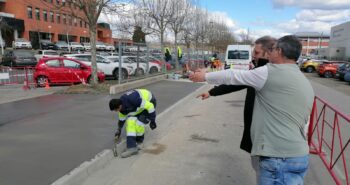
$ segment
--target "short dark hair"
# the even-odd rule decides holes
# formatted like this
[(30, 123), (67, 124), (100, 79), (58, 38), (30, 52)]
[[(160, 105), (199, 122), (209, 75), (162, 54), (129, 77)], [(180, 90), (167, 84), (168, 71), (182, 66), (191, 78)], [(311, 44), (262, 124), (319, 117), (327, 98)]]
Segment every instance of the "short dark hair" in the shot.
[(268, 52), (270, 49), (270, 47), (271, 49), (276, 42), (278, 40), (270, 36), (264, 36), (259, 38), (255, 41), (255, 44), (260, 44), (262, 45), (262, 49), (266, 52)]
[(111, 111), (115, 110), (120, 107), (121, 104), (122, 106), (122, 103), (120, 99), (111, 99), (109, 103), (109, 107)]
[(289, 59), (293, 59), (291, 60), (297, 61), (300, 56), (302, 48), (302, 45), (297, 37), (293, 35), (286, 35), (288, 36), (281, 37), (281, 38), (277, 40), (277, 48), (280, 48), (282, 51), (283, 56), (284, 56)]

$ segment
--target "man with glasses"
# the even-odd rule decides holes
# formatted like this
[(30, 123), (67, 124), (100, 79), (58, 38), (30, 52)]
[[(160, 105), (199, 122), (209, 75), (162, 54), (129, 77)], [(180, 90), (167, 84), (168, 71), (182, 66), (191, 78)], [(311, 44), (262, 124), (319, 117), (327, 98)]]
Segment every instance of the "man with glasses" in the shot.
[(259, 158), (259, 185), (285, 184), (302, 185), (308, 166), (308, 156), (309, 150), (304, 130), (311, 111), (314, 94), (311, 84), (301, 72), (295, 63), (300, 55), (302, 47), (300, 42), (295, 36), (289, 35), (278, 39), (276, 44), (271, 47), (268, 55), (270, 63), (262, 67), (250, 71), (234, 70), (227, 70), (218, 72), (208, 73), (202, 70), (190, 75), (190, 79), (195, 82), (199, 82), (206, 81), (211, 84), (220, 84), (247, 85), (253, 87), (256, 91), (256, 95), (252, 123), (250, 132), (253, 145), (251, 155)]

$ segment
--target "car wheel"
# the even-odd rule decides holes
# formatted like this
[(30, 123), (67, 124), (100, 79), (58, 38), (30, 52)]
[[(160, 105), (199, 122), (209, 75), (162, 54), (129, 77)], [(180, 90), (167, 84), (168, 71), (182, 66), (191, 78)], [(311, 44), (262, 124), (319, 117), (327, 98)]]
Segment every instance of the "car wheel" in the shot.
[(311, 73), (314, 71), (314, 68), (310, 66), (309, 65), (306, 69), (306, 72)]
[(49, 82), (48, 78), (45, 76), (39, 76), (37, 79), (37, 86), (40, 87), (45, 87), (46, 83), (47, 80)]
[(144, 70), (141, 68), (137, 68), (139, 69), (136, 69), (135, 75), (137, 76), (141, 76), (144, 75)]
[[(128, 78), (128, 74), (126, 70), (124, 69), (122, 69), (122, 75), (121, 73), (122, 79), (127, 79)], [(116, 68), (113, 73), (114, 75), (114, 77), (117, 81), (119, 78), (119, 70), (120, 69)]]
[(331, 71), (327, 71), (324, 73), (324, 77), (327, 78), (332, 78), (333, 77), (333, 73), (332, 75)]
[(153, 74), (158, 72), (158, 71), (157, 67), (151, 67), (150, 72), (150, 74)]

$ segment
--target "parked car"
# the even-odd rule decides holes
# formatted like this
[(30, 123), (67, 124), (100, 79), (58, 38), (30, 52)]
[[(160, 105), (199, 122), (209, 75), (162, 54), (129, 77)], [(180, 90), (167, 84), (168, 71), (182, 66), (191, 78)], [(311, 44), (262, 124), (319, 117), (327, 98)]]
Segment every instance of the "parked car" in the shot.
[(339, 62), (331, 61), (329, 62), (323, 62), (323, 63), (319, 65), (317, 72), (318, 72), (319, 76), (327, 78), (331, 78), (334, 77), (337, 71), (338, 66), (345, 62)]
[(96, 41), (96, 50), (102, 51), (106, 50), (106, 45), (102, 42), (98, 41), (97, 43)]
[(350, 70), (348, 70), (348, 72), (344, 75), (344, 79), (345, 81), (350, 83)]
[(45, 50), (49, 50), (49, 49), (53, 50), (57, 50), (58, 48), (56, 45), (49, 40), (41, 40), (39, 41), (40, 47), (41, 49)]
[(22, 48), (26, 48), (31, 49), (32, 47), (31, 43), (27, 40), (23, 38), (18, 38), (16, 39), (15, 39), (13, 48), (16, 49)]
[[(140, 57), (138, 61), (139, 63), (138, 69), (137, 66), (137, 56), (123, 56), (125, 57), (132, 61), (134, 66), (133, 66), (135, 70), (133, 73), (135, 75), (144, 75), (145, 73), (146, 72), (151, 73), (151, 74), (159, 72), (161, 69), (161, 67), (156, 63), (148, 62), (145, 58), (141, 57)], [(147, 63), (149, 64), (148, 69), (147, 68)]]
[(37, 64), (37, 60), (36, 59), (33, 52), (29, 50), (12, 50), (8, 51), (3, 55), (1, 65), (13, 67), (28, 66), (34, 66)]
[[(105, 74), (106, 76), (110, 76), (116, 78), (114, 79), (118, 79), (119, 75), (119, 64), (116, 63), (103, 56), (97, 55), (96, 58), (97, 67), (102, 70)], [(87, 65), (91, 66), (91, 54), (69, 54), (64, 56), (69, 58), (73, 58), (82, 62)], [(125, 79), (130, 75), (133, 70), (132, 66), (124, 63), (123, 61), (122, 68), (122, 75), (123, 79)]]
[(111, 44), (105, 44), (106, 48), (105, 50), (110, 51), (114, 51), (115, 49), (115, 47)]
[(91, 46), (90, 43), (82, 43), (83, 46), (85, 51), (90, 51), (91, 50)]
[(307, 72), (307, 73), (311, 73), (317, 70), (319, 65), (323, 63), (324, 62), (326, 62), (326, 60), (321, 60), (312, 59), (305, 61), (301, 66), (301, 70)]
[(160, 69), (162, 69), (164, 64), (166, 65), (166, 69), (169, 70), (171, 70), (173, 68), (170, 63), (165, 62), (161, 60), (151, 56), (147, 57), (142, 57), (149, 61), (153, 63), (155, 63), (159, 65), (160, 67)]
[(68, 50), (69, 48), (68, 44), (64, 41), (59, 41), (55, 43), (55, 47), (56, 46), (58, 50)]
[[(90, 84), (91, 76), (91, 67), (81, 62), (76, 60), (63, 57), (58, 57), (56, 58), (42, 58), (38, 63), (35, 68), (34, 74), (33, 75), (34, 79), (39, 87), (45, 86), (47, 81), (50, 84), (78, 83), (86, 82)], [(102, 71), (98, 71), (97, 75), (99, 82), (103, 82), (105, 80), (105, 76)]]
[(59, 57), (59, 55), (56, 51), (52, 50), (39, 50), (35, 56), (36, 60), (38, 61), (42, 58), (47, 58), (52, 57), (50, 58), (55, 57)]
[(84, 51), (84, 46), (77, 42), (70, 42), (69, 46), (72, 51)]
[(337, 70), (335, 77), (339, 79), (340, 80), (344, 80), (344, 77), (346, 73), (350, 70), (350, 63), (345, 63), (341, 65), (340, 65)]

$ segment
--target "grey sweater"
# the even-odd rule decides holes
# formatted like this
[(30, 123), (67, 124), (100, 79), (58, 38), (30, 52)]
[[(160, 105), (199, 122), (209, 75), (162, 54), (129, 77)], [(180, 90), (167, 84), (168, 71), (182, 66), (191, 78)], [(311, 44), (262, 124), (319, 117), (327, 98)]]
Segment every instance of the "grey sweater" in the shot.
[(251, 130), (251, 137), (253, 144), (252, 155), (275, 157), (296, 157), (308, 154), (309, 150), (304, 132), (304, 128), (307, 123), (308, 118), (311, 112), (312, 105), (314, 98), (314, 92), (310, 83), (295, 64), (268, 64), (260, 69), (248, 71), (228, 70), (206, 74), (207, 83), (222, 84), (247, 85), (256, 88), (256, 93), (253, 118)]

